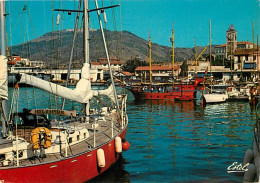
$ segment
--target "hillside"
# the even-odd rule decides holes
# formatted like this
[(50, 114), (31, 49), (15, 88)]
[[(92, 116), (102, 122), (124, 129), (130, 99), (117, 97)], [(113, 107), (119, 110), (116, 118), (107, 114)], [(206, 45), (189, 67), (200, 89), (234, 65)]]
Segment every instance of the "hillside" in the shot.
[[(68, 63), (70, 56), (73, 34), (73, 30), (64, 30), (48, 33), (47, 33), (40, 37), (23, 44), (14, 46), (12, 48), (12, 54), (20, 55), (31, 60), (42, 60), (47, 64), (45, 65), (58, 66), (63, 65)], [(148, 41), (137, 36), (127, 31), (120, 32), (112, 31), (105, 31), (106, 35), (110, 57), (119, 57), (123, 62), (128, 60), (134, 57), (138, 57), (145, 60), (148, 60)], [(105, 57), (105, 53), (103, 47), (100, 30), (90, 30), (90, 60), (95, 61), (101, 57)], [(152, 60), (156, 62), (171, 62), (171, 48), (166, 46), (162, 46), (156, 43), (152, 43)], [(79, 64), (83, 63), (83, 31), (78, 31), (75, 48), (74, 54), (74, 58), (75, 68)], [(175, 61), (183, 61), (189, 59), (194, 59), (194, 48), (175, 48)], [(204, 47), (198, 47), (198, 52), (199, 54)], [(208, 48), (206, 52), (208, 52)]]

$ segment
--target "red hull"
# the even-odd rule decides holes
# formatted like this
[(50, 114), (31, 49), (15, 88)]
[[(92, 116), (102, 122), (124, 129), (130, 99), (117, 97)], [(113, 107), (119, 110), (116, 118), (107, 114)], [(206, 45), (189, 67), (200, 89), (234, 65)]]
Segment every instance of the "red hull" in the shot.
[(167, 92), (155, 91), (143, 91), (142, 88), (133, 88), (129, 90), (133, 93), (133, 94), (136, 100), (142, 99), (149, 100), (176, 100), (189, 101), (194, 100), (196, 91), (195, 87), (192, 85), (175, 85), (175, 87), (183, 88), (180, 90), (172, 90)]
[[(83, 182), (87, 181), (96, 177), (105, 171), (118, 160), (120, 154), (115, 152), (115, 142), (113, 138), (112, 140), (101, 146), (89, 152), (62, 160), (51, 163), (27, 167), (11, 168), (0, 168), (0, 182), (16, 182), (14, 183), (23, 182), (29, 182), (27, 183), (34, 182), (41, 183), (68, 182), (72, 182), (74, 183), (79, 182)], [(103, 168), (99, 168), (97, 164), (97, 159), (96, 154), (98, 148), (103, 148), (105, 155), (106, 166)], [(119, 136), (124, 140), (126, 133), (126, 127)]]

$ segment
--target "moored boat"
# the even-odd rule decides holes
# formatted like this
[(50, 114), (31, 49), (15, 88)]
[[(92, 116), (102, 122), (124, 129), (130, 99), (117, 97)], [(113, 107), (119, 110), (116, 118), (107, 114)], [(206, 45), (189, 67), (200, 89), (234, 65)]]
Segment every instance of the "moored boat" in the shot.
[(205, 89), (205, 91), (202, 96), (205, 103), (205, 104), (212, 103), (220, 103), (225, 102), (228, 98), (227, 88), (231, 85), (229, 85), (225, 83), (219, 83), (221, 84), (212, 85)]
[[(156, 84), (144, 84), (140, 86), (133, 86), (127, 87), (135, 97), (135, 100), (163, 100), (180, 100), (187, 101), (194, 100), (196, 95), (196, 91), (198, 90), (196, 84), (185, 83), (177, 84), (163, 83), (160, 83)], [(199, 83), (196, 79), (195, 83)]]
[(172, 29), (172, 36), (170, 40), (172, 43), (172, 82), (166, 83), (165, 82), (161, 83), (156, 83), (152, 82), (152, 72), (151, 67), (152, 69), (151, 56), (151, 39), (149, 35), (149, 39), (148, 45), (149, 49), (149, 55), (150, 79), (150, 83), (142, 83), (141, 85), (133, 86), (135, 85), (126, 86), (127, 89), (131, 91), (131, 92), (134, 96), (135, 100), (172, 100), (189, 101), (194, 100), (196, 95), (196, 91), (200, 88), (198, 86), (203, 80), (204, 82), (204, 78), (201, 78), (195, 77), (194, 81), (183, 82), (181, 81), (178, 82), (174, 81), (174, 29)]
[(228, 99), (228, 95), (225, 91), (224, 93), (220, 91), (213, 91), (210, 93), (203, 94), (203, 97), (206, 104), (213, 103), (220, 103), (224, 102)]
[(247, 101), (248, 103), (249, 99), (249, 96), (247, 94), (240, 90), (240, 91), (234, 86), (229, 86), (227, 89), (228, 98), (227, 101)]
[[(85, 182), (99, 175), (111, 167), (119, 158), (122, 151), (129, 149), (129, 143), (125, 140), (128, 123), (128, 119), (126, 113), (126, 102), (127, 96), (123, 94), (118, 97), (115, 89), (113, 77), (111, 77), (112, 85), (104, 90), (91, 90), (90, 74), (89, 71), (88, 20), (89, 5), (87, 0), (83, 2), (79, 2), (79, 8), (77, 18), (78, 20), (80, 12), (83, 12), (85, 35), (85, 61), (82, 71), (82, 76), (74, 89), (61, 86), (27, 74), (19, 74), (17, 78), (19, 82), (15, 86), (9, 115), (8, 112), (8, 100), (7, 73), (7, 59), (5, 55), (5, 45), (2, 45), (0, 60), (0, 101), (2, 129), (2, 137), (0, 140), (0, 182)], [(40, 108), (19, 110), (19, 83), (24, 83), (46, 91), (57, 96), (82, 104), (84, 108), (83, 112), (72, 110), (65, 110), (63, 105), (55, 109), (42, 109)], [(0, 1), (0, 8), (1, 24), (4, 24), (5, 14), (4, 1)], [(104, 42), (104, 46), (109, 64), (109, 58), (106, 46), (101, 22), (99, 22)], [(104, 102), (100, 96), (105, 95), (110, 98), (111, 102)], [(100, 16), (97, 2), (95, 0), (98, 16)], [(99, 105), (93, 107), (92, 103), (99, 103)], [(83, 3), (83, 11), (80, 10), (81, 3)], [(75, 26), (74, 35), (76, 35), (77, 26)], [(1, 26), (1, 34), (3, 31), (4, 26)], [(105, 106), (100, 106), (100, 102)], [(112, 76), (111, 69), (109, 74)], [(98, 101), (90, 103), (93, 100)]]

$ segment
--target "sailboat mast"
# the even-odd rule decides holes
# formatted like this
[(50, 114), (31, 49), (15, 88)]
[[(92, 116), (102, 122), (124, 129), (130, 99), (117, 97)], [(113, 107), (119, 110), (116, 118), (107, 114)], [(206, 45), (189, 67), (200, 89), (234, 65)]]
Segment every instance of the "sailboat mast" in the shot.
[[(253, 57), (255, 53), (254, 54), (255, 49), (255, 45), (254, 42), (255, 44), (254, 39), (254, 21), (252, 21), (253, 37)], [(256, 77), (255, 74), (255, 65), (257, 64), (254, 64), (254, 82)], [(254, 60), (253, 59), (253, 61), (254, 61)]]
[(148, 44), (149, 50), (149, 73), (150, 83), (152, 83), (152, 70), (151, 55), (151, 42), (150, 31), (149, 34), (149, 40)]
[[(4, 81), (0, 82), (0, 85), (2, 82), (2, 86), (0, 86), (0, 92), (1, 90), (0, 99), (0, 105), (2, 128), (2, 135), (4, 138), (7, 137), (7, 118), (8, 104), (7, 100), (8, 90), (7, 82), (8, 84), (7, 77), (7, 62), (6, 64), (2, 64), (6, 62), (6, 61), (3, 60), (3, 63), (1, 63), (1, 67), (4, 67), (2, 68), (5, 72), (4, 74), (2, 70), (1, 72), (2, 76), (1, 75), (0, 80), (2, 79), (6, 81)], [(2, 56), (6, 56), (6, 42), (5, 37), (6, 33), (5, 14), (5, 1), (0, 0), (0, 11), (1, 33), (1, 54)], [(6, 96), (3, 96), (2, 93), (6, 93)], [(7, 78), (4, 78), (5, 77)]]
[(212, 86), (212, 79), (213, 81), (212, 75), (211, 64), (212, 66), (211, 57), (211, 18), (209, 21), (209, 31), (210, 45), (210, 51), (209, 49), (210, 55), (210, 77), (211, 85), (211, 89), (210, 93), (212, 93), (212, 89), (213, 91)]
[(0, 3), (1, 23), (1, 55), (6, 56), (6, 49), (5, 32), (6, 28), (5, 21), (5, 1), (3, 1), (1, 0)]
[(210, 51), (209, 57), (210, 55), (210, 68), (211, 78), (212, 76), (212, 72), (211, 67), (212, 63), (211, 52), (211, 20), (210, 18), (209, 25), (209, 30), (210, 28), (209, 32), (210, 44), (210, 50), (209, 53)]
[(84, 55), (85, 63), (89, 63), (88, 64), (90, 63), (89, 58), (89, 20), (88, 13), (89, 5), (88, 0), (84, 0), (84, 46), (85, 50)]
[(258, 33), (257, 36), (257, 46), (256, 50), (257, 48), (256, 53), (256, 62), (257, 68), (256, 66), (257, 72), (258, 77), (257, 77), (259, 81), (259, 75), (258, 64), (259, 66), (258, 60), (259, 48), (258, 37)]
[(197, 77), (197, 51), (196, 38), (194, 38), (195, 48), (195, 73)]
[[(84, 24), (83, 30), (84, 36), (84, 56), (85, 64), (86, 64), (88, 68), (90, 68), (89, 53), (89, 16), (88, 14), (89, 4), (88, 0), (84, 0), (83, 3), (83, 8)], [(90, 102), (87, 102), (85, 108), (85, 114), (88, 115), (89, 115)], [(88, 69), (88, 75), (90, 75), (90, 69)], [(90, 79), (89, 77), (88, 79)], [(90, 86), (91, 88), (91, 85)]]
[(172, 45), (172, 74), (173, 84), (174, 82), (174, 75), (175, 77), (174, 68), (174, 55), (175, 57), (174, 53), (175, 55), (174, 50), (174, 29), (172, 24), (172, 35), (171, 39)]

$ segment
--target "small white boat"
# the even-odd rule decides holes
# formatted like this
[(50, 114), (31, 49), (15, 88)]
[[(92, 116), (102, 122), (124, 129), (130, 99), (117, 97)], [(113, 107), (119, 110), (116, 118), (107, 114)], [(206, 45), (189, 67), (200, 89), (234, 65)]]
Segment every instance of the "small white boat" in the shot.
[(216, 91), (211, 92), (213, 93), (203, 94), (204, 99), (206, 103), (219, 103), (224, 102), (228, 99), (228, 95), (227, 93), (223, 93)]
[(241, 90), (239, 91), (235, 86), (231, 86), (227, 88), (228, 100), (231, 101), (247, 101), (249, 100), (249, 96), (244, 92), (241, 92)]

